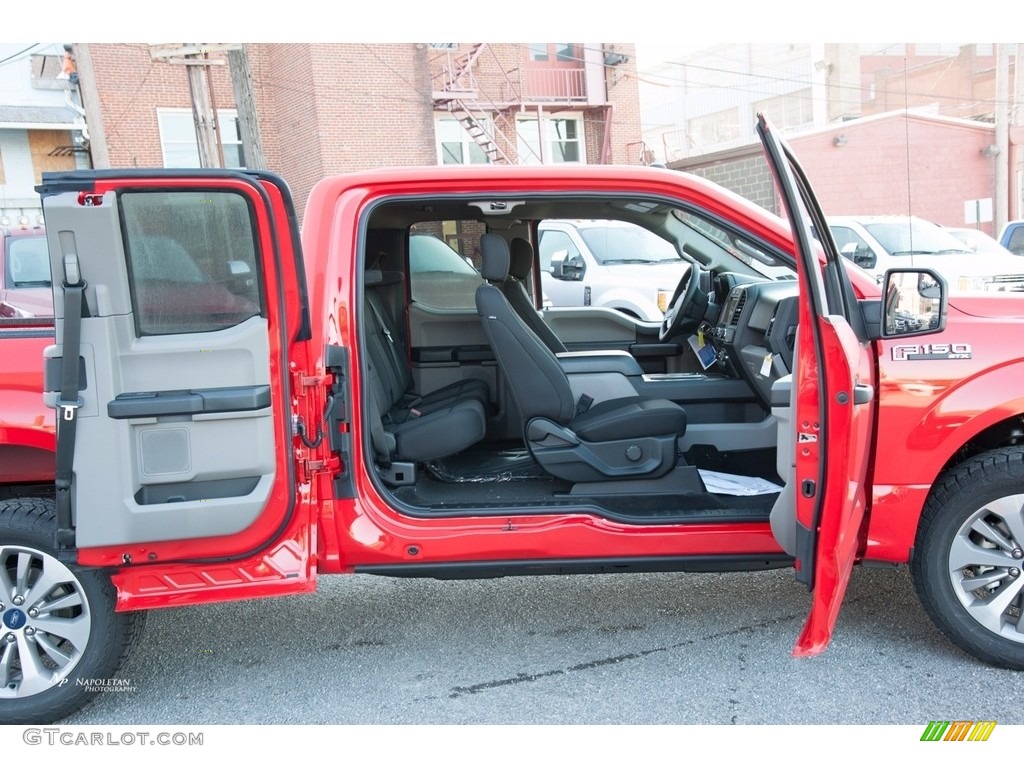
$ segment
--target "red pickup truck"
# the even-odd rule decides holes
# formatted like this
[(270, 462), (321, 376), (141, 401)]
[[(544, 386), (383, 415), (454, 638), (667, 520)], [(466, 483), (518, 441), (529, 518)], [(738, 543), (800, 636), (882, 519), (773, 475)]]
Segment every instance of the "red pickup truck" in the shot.
[[(952, 641), (986, 663), (1024, 669), (1024, 631), (1019, 627), (1024, 549), (1024, 357), (1009, 341), (1024, 327), (1020, 302), (1004, 296), (949, 297), (942, 279), (927, 270), (891, 270), (881, 284), (840, 257), (803, 173), (764, 118), (757, 125), (788, 213), (788, 222), (698, 177), (656, 168), (601, 166), (384, 169), (326, 178), (309, 195), (301, 236), (287, 186), (274, 174), (241, 171), (111, 170), (46, 175), (41, 187), (55, 288), (56, 339), (40, 352), (40, 401), (56, 411), (57, 438), (50, 495), (9, 493), (0, 515), (0, 722), (57, 720), (83, 705), (92, 693), (75, 681), (112, 677), (150, 609), (313, 591), (322, 573), (461, 578), (532, 574), (791, 568), (811, 592), (808, 618), (793, 653), (819, 654), (828, 644), (852, 568), (859, 563), (908, 564), (925, 609)], [(635, 222), (669, 242), (690, 265), (659, 324), (597, 307), (541, 309), (537, 225), (548, 219), (608, 219)], [(442, 253), (410, 259), (411, 241), (432, 234), (472, 258), (479, 271)], [(12, 416), (38, 425), (37, 450), (51, 450), (39, 404)]]

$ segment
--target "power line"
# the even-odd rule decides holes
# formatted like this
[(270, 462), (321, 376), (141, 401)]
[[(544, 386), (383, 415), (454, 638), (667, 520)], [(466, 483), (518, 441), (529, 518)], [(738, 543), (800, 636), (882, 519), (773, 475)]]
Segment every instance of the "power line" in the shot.
[(35, 43), (22, 50), (8, 56), (0, 60), (0, 66), (11, 63), (19, 57), (25, 54), (43, 44), (41, 43)]

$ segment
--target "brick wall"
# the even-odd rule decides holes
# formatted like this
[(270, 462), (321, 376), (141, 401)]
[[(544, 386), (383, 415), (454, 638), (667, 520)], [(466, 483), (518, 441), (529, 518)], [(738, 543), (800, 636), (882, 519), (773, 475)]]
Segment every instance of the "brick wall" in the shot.
[(733, 159), (719, 161), (708, 165), (692, 167), (686, 170), (716, 183), (734, 192), (774, 213), (780, 213), (772, 174), (763, 155), (759, 152), (760, 144), (753, 153)]
[[(157, 112), (159, 108), (191, 109), (187, 67), (152, 59), (147, 44), (91, 44), (90, 48), (111, 165), (116, 168), (159, 167), (163, 165)], [(212, 68), (213, 98), (218, 109), (231, 109), (235, 106), (229, 71), (227, 65)]]
[[(810, 136), (791, 139), (790, 143), (808, 175), (822, 208), (829, 215), (872, 214), (913, 214), (942, 225), (955, 226), (964, 225), (964, 202), (993, 197), (994, 181), (994, 160), (983, 156), (980, 150), (994, 141), (994, 128), (910, 116), (907, 120), (898, 117), (837, 125), (833, 129)], [(847, 142), (837, 147), (832, 140), (841, 133)], [(992, 235), (992, 223), (981, 227)]]
[[(286, 178), (301, 213), (311, 187), (323, 176), (377, 167), (436, 164), (435, 113), (431, 95), (444, 55), (426, 44), (303, 44), (250, 44), (246, 45), (267, 168)], [(159, 167), (163, 164), (157, 115), (158, 108), (191, 108), (186, 67), (152, 59), (146, 44), (91, 44), (91, 52), (112, 167)], [(605, 69), (609, 109), (581, 107), (589, 162), (599, 162), (607, 129), (611, 162), (640, 162), (635, 148), (641, 139), (639, 102), (633, 45), (614, 44), (614, 50), (629, 57), (627, 62)], [(514, 95), (519, 71), (526, 59), (526, 44), (488, 44), (473, 67), (481, 90), (497, 98)], [(212, 67), (214, 101), (219, 109), (236, 108), (228, 66)]]

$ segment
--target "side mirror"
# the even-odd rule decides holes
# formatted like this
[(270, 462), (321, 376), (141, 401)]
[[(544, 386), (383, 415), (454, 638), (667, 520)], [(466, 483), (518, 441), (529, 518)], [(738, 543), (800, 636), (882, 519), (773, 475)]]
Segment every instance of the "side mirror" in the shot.
[(557, 279), (568, 281), (577, 281), (582, 280), (585, 269), (585, 265), (583, 259), (580, 255), (569, 257), (567, 250), (559, 250), (552, 255), (551, 264), (551, 275)]
[(877, 257), (871, 248), (865, 245), (859, 245), (855, 243), (848, 243), (841, 248), (841, 254), (846, 258), (862, 268), (870, 270), (876, 266), (877, 261)]
[(899, 336), (920, 335), (941, 332), (945, 326), (948, 295), (945, 280), (931, 269), (890, 269), (885, 273), (883, 285), (884, 309), (882, 327), (882, 337), (887, 338)]

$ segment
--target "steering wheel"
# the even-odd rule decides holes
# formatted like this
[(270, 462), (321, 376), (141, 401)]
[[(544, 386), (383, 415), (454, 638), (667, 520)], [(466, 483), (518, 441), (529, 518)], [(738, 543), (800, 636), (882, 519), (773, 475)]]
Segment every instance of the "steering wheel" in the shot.
[(659, 333), (659, 341), (666, 342), (676, 336), (696, 330), (704, 316), (708, 305), (708, 298), (699, 291), (699, 267), (694, 263), (680, 281), (666, 310)]

